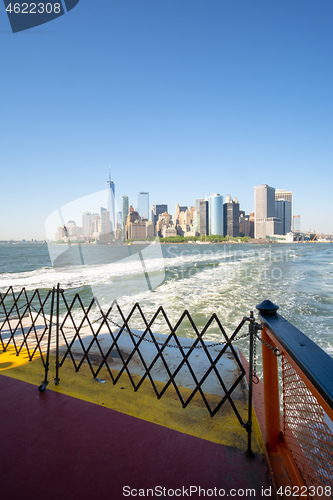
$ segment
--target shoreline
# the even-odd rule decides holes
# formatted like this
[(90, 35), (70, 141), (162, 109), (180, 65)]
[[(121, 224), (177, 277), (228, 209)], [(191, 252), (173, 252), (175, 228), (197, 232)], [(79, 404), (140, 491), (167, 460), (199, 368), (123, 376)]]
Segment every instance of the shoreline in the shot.
[[(250, 239), (246, 241), (209, 241), (205, 242), (199, 241), (163, 241), (162, 237), (157, 243), (164, 245), (236, 245), (241, 244), (239, 245), (249, 244), (253, 245), (290, 244), (295, 244), (320, 243), (333, 243), (333, 240), (305, 241), (284, 241), (256, 239)], [(0, 241), (0, 245), (16, 245), (20, 244), (25, 245), (83, 245), (108, 246), (121, 246), (144, 245), (154, 244), (155, 240), (140, 240), (127, 243), (121, 242), (104, 243), (84, 242), (74, 242), (76, 241), (65, 242), (55, 241), (57, 242), (37, 241), (7, 240)]]

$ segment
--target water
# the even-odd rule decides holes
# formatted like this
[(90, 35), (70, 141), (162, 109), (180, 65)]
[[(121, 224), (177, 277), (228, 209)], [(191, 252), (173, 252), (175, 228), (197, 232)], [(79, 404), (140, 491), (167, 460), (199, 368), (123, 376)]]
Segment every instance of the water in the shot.
[[(147, 317), (152, 317), (158, 307), (163, 306), (174, 325), (184, 310), (188, 310), (199, 328), (203, 327), (212, 313), (216, 312), (227, 333), (231, 334), (244, 316), (264, 299), (270, 299), (280, 307), (279, 312), (333, 357), (333, 245), (324, 243), (284, 244), (260, 244), (163, 245), (103, 246), (85, 245), (67, 250), (65, 245), (58, 245), (52, 249), (52, 265), (47, 244), (0, 244), (0, 293), (12, 286), (18, 291), (25, 286), (27, 290), (50, 289), (59, 282), (69, 298), (79, 291), (84, 301), (97, 294), (105, 304), (115, 297), (125, 312), (130, 310), (134, 303), (139, 302)], [(207, 338), (213, 341), (221, 341), (221, 334), (213, 327), (208, 333)], [(184, 327), (177, 333), (186, 336), (194, 336), (193, 329)], [(161, 332), (166, 334), (165, 325), (161, 324)]]

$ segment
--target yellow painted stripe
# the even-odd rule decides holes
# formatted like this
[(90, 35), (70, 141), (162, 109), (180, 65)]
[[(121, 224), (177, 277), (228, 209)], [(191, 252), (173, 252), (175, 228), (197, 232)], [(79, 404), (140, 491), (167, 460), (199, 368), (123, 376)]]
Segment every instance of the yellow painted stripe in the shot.
[[(127, 374), (123, 374), (118, 383), (114, 386), (105, 367), (99, 374), (98, 378), (107, 382), (103, 383), (95, 381), (87, 363), (83, 364), (77, 374), (71, 361), (67, 359), (59, 373), (61, 384), (55, 385), (53, 381), (55, 374), (55, 357), (50, 356), (49, 384), (47, 389), (108, 408), (184, 433), (218, 443), (246, 450), (247, 446), (247, 433), (241, 426), (228, 401), (212, 419), (201, 397), (196, 395), (187, 407), (183, 409), (174, 388), (170, 387), (159, 401), (148, 379), (147, 379), (136, 393)], [(41, 360), (37, 357), (30, 363), (27, 356), (23, 351), (18, 357), (12, 349), (0, 353), (0, 374), (7, 376), (39, 386), (44, 379), (44, 370)], [(253, 413), (253, 452), (258, 453), (264, 453), (264, 447), (258, 423)], [(247, 403), (236, 401), (236, 406), (244, 421), (247, 421)], [(193, 391), (189, 389), (179, 388), (184, 400)], [(209, 403), (214, 407), (220, 399), (215, 396), (209, 395)], [(164, 384), (160, 382), (154, 382), (160, 391)], [(139, 377), (132, 376), (138, 383)]]

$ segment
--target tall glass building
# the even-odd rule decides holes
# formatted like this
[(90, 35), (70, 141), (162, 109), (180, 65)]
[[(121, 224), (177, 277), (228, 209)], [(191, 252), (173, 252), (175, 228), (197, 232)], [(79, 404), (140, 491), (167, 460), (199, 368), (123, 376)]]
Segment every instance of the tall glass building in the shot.
[(219, 235), (223, 236), (223, 196), (217, 193), (209, 197), (209, 235)]
[(106, 186), (107, 208), (110, 214), (110, 221), (111, 225), (110, 230), (111, 233), (115, 231), (116, 223), (116, 217), (115, 196), (115, 185), (113, 181), (111, 179), (111, 169), (109, 169), (109, 179), (106, 184)]
[(141, 219), (145, 219), (149, 220), (149, 214), (150, 216), (149, 209), (149, 193), (147, 192), (140, 192), (138, 196), (138, 212), (141, 217)]
[(291, 213), (291, 202), (287, 200), (283, 199), (278, 199), (280, 200), (275, 201), (276, 213), (276, 217), (280, 219), (281, 221), (281, 234), (285, 235), (291, 231), (292, 220)]
[(293, 195), (292, 191), (288, 191), (280, 189), (276, 189), (275, 192), (275, 201), (277, 201), (283, 199), (284, 199), (290, 202), (291, 206), (291, 216), (292, 214), (292, 201)]

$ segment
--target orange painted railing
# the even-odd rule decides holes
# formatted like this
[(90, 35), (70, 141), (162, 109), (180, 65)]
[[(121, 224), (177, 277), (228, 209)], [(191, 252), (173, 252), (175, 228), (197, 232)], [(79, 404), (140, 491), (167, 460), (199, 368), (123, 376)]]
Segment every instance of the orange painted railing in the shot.
[[(262, 344), (266, 439), (267, 449), (276, 481), (279, 498), (290, 497), (297, 497), (313, 499), (333, 498), (333, 359), (301, 332), (276, 312), (278, 307), (269, 301), (265, 301), (257, 306), (262, 327)], [(280, 367), (277, 363), (281, 359)]]

